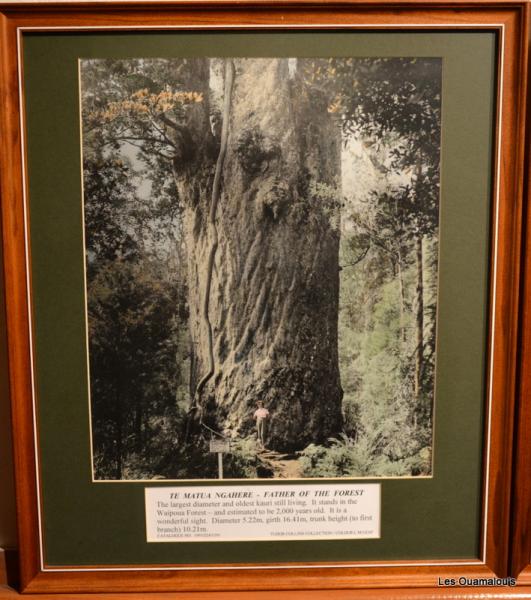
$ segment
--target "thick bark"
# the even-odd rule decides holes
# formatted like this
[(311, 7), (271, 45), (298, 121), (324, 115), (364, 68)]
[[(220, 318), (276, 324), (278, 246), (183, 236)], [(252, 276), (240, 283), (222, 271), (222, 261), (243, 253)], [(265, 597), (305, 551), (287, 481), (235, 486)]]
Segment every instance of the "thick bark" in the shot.
[(205, 386), (214, 374), (215, 368), (214, 343), (213, 327), (210, 317), (210, 302), (215, 258), (219, 242), (219, 237), (217, 229), (217, 209), (221, 193), (221, 179), (225, 164), (228, 142), (228, 134), (230, 122), (230, 110), (232, 99), (232, 90), (234, 78), (234, 64), (230, 59), (226, 64), (221, 136), (219, 153), (216, 161), (209, 212), (208, 225), (210, 238), (209, 242), (208, 261), (206, 267), (203, 297), (201, 312), (202, 319), (207, 331), (207, 346), (208, 370), (200, 379), (194, 392), (194, 404), (199, 404), (201, 400), (201, 395)]
[(206, 282), (200, 278), (201, 265), (208, 261), (205, 254), (210, 252), (212, 229), (209, 225), (209, 221), (215, 165), (219, 151), (219, 143), (214, 136), (210, 125), (209, 84), (209, 63), (207, 59), (189, 59), (179, 67), (177, 74), (183, 88), (187, 91), (201, 93), (203, 101), (193, 105), (186, 110), (184, 123), (172, 133), (177, 150), (173, 166), (174, 177), (179, 198), (184, 207), (184, 216), (183, 231), (185, 237), (187, 261), (188, 299), (190, 310), (191, 349), (190, 386), (190, 395), (194, 410), (198, 402), (197, 393), (198, 384), (205, 371), (204, 359), (209, 357), (204, 353), (204, 339), (195, 333), (201, 330), (204, 323), (200, 313), (206, 297), (200, 285)]
[[(340, 132), (328, 115), (326, 101), (296, 77), (290, 79), (287, 59), (234, 59), (235, 73), (230, 109), (227, 149), (214, 227), (207, 219), (211, 197), (212, 175), (214, 162), (204, 158), (194, 179), (203, 181), (191, 185), (204, 188), (196, 203), (188, 201), (184, 216), (189, 253), (190, 325), (194, 351), (195, 379), (198, 383), (210, 367), (208, 327), (202, 309), (207, 288), (210, 283), (208, 317), (213, 333), (214, 374), (205, 383), (197, 400), (205, 425), (232, 435), (248, 435), (254, 427), (253, 413), (256, 402), (262, 400), (271, 413), (266, 443), (278, 450), (301, 449), (311, 442), (320, 443), (340, 431), (342, 424), (337, 338), (339, 275), (338, 261), (339, 243), (337, 187), (340, 163)], [(209, 257), (217, 237), (213, 271), (209, 270)], [(182, 179), (182, 193), (189, 184)]]

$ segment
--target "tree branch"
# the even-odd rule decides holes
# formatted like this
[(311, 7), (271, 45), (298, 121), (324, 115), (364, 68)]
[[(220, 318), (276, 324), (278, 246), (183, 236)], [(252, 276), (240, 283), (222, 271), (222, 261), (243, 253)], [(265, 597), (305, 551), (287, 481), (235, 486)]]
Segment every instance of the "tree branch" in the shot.
[(344, 268), (356, 266), (358, 264), (366, 257), (371, 246), (369, 242), (366, 248), (358, 257), (353, 263), (351, 263), (344, 265), (340, 265), (338, 270), (342, 270)]
[[(153, 148), (148, 151), (140, 144), (133, 143), (132, 138), (129, 138), (125, 140), (135, 147), (148, 156), (152, 154), (155, 154), (160, 157), (166, 160), (173, 161), (173, 156), (168, 156), (161, 152)], [(142, 138), (139, 138), (140, 141), (146, 141)]]
[(156, 125), (153, 119), (152, 120), (152, 125), (155, 129), (164, 139), (164, 140), (176, 150), (178, 149), (174, 142), (168, 138), (165, 132)]

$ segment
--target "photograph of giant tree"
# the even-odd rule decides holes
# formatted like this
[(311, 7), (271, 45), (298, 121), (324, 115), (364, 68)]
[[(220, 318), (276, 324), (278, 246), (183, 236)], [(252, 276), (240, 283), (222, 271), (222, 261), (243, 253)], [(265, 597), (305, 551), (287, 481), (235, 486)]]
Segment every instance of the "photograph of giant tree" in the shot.
[(441, 97), (441, 58), (252, 58), (92, 59), (80, 60), (87, 316), (93, 468), (94, 480), (217, 479), (218, 459), (211, 440), (226, 441), (222, 477), (231, 479), (431, 476), (436, 345)]

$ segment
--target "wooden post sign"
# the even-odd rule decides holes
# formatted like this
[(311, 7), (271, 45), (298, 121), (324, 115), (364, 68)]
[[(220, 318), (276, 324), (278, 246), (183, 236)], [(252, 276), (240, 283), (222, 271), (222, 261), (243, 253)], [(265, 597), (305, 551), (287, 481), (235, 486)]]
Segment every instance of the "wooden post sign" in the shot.
[(216, 439), (211, 439), (209, 443), (209, 451), (212, 453), (218, 453), (218, 478), (223, 480), (223, 453), (227, 453), (230, 452), (230, 440), (222, 438)]
[(212, 439), (209, 443), (209, 451), (213, 453), (225, 453), (230, 452), (230, 441), (226, 439)]

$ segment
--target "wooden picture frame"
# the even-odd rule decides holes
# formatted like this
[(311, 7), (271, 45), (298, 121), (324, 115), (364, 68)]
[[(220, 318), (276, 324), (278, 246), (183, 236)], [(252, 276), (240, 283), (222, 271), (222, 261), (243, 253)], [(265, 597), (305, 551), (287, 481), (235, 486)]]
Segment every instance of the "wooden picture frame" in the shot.
[[(529, 418), (529, 380), (524, 365), (529, 353), (528, 308), (530, 269), (529, 256), (522, 262), (524, 244), (529, 245), (529, 226), (524, 226), (525, 132), (530, 4), (519, 0), (496, 1), (364, 2), (265, 1), (203, 1), (172, 0), (140, 2), (5, 2), (0, 4), (1, 42), (1, 94), (0, 131), (4, 146), (0, 155), (0, 181), (13, 435), (15, 458), (21, 592), (39, 595), (82, 594), (141, 593), (143, 598), (167, 597), (163, 592), (248, 592), (248, 597), (259, 597), (257, 591), (281, 591), (302, 590), (322, 598), (336, 590), (355, 590), (377, 597), (393, 593), (405, 597), (431, 597), (451, 591), (453, 597), (463, 597), (478, 590), (440, 589), (440, 579), (518, 577), (518, 584), (529, 586), (529, 491), (529, 444), (526, 429)], [(485, 381), (488, 397), (486, 401), (483, 508), (480, 555), (473, 560), (399, 560), (382, 565), (331, 563), (238, 564), (190, 565), (179, 570), (165, 570), (161, 564), (143, 571), (127, 564), (123, 569), (106, 568), (105, 564), (84, 570), (44, 568), (41, 555), (41, 522), (36, 454), (39, 442), (34, 423), (31, 282), (28, 266), (32, 258), (25, 234), (27, 227), (26, 200), (28, 193), (25, 138), (22, 43), (25, 33), (66, 31), (77, 35), (87, 31), (198, 30), (348, 30), (353, 28), (370, 31), (487, 31), (497, 34), (498, 69), (497, 106), (494, 134), (491, 264), (488, 363)], [(501, 595), (527, 591), (519, 587), (499, 589)], [(521, 288), (521, 264), (526, 274)], [(518, 455), (513, 449), (515, 439), (518, 445)], [(519, 384), (520, 404), (516, 401)]]
[[(519, 377), (519, 386), (518, 391), (519, 403), (517, 415), (516, 450), (513, 478), (513, 516), (511, 532), (512, 544), (511, 569), (512, 576), (525, 585), (529, 585), (531, 578), (531, 544), (530, 529), (531, 507), (531, 491), (529, 474), (531, 470), (531, 453), (528, 442), (530, 433), (531, 411), (528, 370), (530, 346), (529, 323), (531, 292), (530, 288), (531, 282), (531, 258), (529, 240), (526, 234), (524, 245), (521, 309)], [(529, 173), (530, 159), (529, 149), (530, 145), (528, 128), (527, 137), (527, 152), (525, 164)], [(527, 176), (527, 186), (525, 191), (529, 202), (529, 180)], [(529, 233), (530, 221), (530, 215), (528, 212), (526, 228)]]

